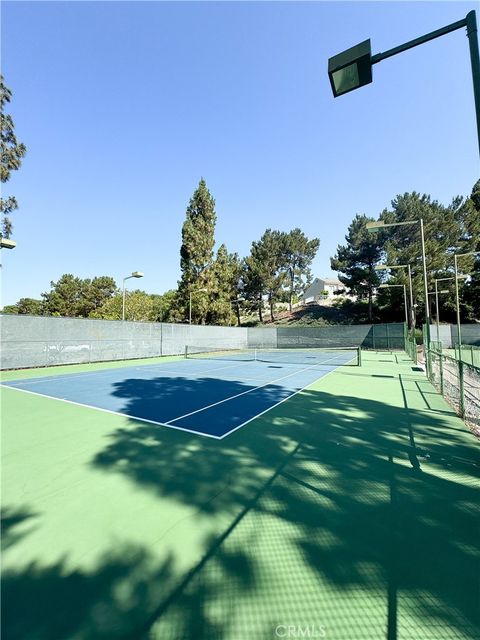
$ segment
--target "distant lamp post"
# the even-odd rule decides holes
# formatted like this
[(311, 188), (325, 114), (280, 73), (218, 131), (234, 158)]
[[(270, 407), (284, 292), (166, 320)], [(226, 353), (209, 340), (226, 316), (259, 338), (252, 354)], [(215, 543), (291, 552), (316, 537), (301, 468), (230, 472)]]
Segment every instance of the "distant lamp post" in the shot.
[[(189, 324), (191, 325), (192, 323), (192, 291), (190, 291), (189, 298)], [(206, 292), (209, 290), (205, 288), (201, 288), (196, 290), (193, 293)]]
[(387, 227), (404, 226), (418, 224), (420, 225), (421, 241), (422, 257), (424, 284), (425, 306), (425, 316), (428, 334), (427, 337), (429, 340), (430, 330), (430, 316), (428, 300), (428, 286), (427, 279), (426, 260), (425, 247), (424, 232), (423, 219), (421, 218), (418, 220), (401, 222), (397, 223), (386, 223), (381, 220), (366, 223), (366, 228), (368, 232), (375, 232)]
[(454, 257), (455, 289), (456, 301), (457, 327), (457, 335), (459, 355), (459, 360), (461, 360), (461, 328), (460, 317), (459, 294), (458, 281), (459, 279), (457, 261), (458, 258), (462, 257), (473, 256), (478, 255), (479, 252), (471, 251), (473, 252), (469, 252), (461, 254), (455, 254)]
[(144, 273), (142, 272), (136, 271), (131, 273), (131, 275), (124, 278), (123, 279), (123, 295), (122, 316), (122, 321), (125, 321), (125, 311), (126, 295), (125, 284), (126, 280), (127, 280), (131, 278), (140, 278), (144, 277)]
[(398, 269), (407, 268), (408, 270), (409, 287), (410, 305), (410, 321), (409, 325), (412, 330), (415, 326), (415, 310), (413, 302), (413, 293), (412, 282), (411, 269), (410, 264), (406, 264), (402, 265), (378, 265), (373, 268), (376, 270), (394, 270)]
[(477, 127), (478, 142), (480, 147), (480, 60), (477, 33), (476, 15), (473, 9), (461, 20), (429, 33), (384, 52), (372, 56), (370, 39), (364, 41), (329, 59), (328, 64), (328, 73), (334, 98), (373, 82), (372, 66), (385, 59), (466, 26), (469, 43)]
[(404, 299), (405, 317), (405, 321), (408, 326), (408, 315), (407, 302), (406, 285), (404, 284), (380, 284), (378, 288), (390, 288), (403, 287), (404, 293)]

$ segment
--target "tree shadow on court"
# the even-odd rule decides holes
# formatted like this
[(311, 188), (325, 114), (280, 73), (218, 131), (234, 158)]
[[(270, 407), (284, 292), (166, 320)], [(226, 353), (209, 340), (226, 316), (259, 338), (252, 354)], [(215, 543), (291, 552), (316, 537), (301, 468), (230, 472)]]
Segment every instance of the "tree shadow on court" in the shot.
[[(91, 570), (72, 569), (66, 559), (45, 567), (33, 563), (17, 571), (7, 570), (2, 573), (2, 637), (9, 640), (56, 640), (72, 638), (107, 640), (116, 638), (138, 640), (147, 636), (149, 628), (169, 600), (168, 594), (177, 593), (182, 584), (172, 555), (160, 564), (148, 551), (136, 546), (124, 546), (102, 557)], [(204, 638), (224, 638), (223, 625), (210, 619), (206, 611), (207, 603), (213, 601), (220, 587), (219, 576), (235, 587), (237, 593), (248, 588), (253, 578), (249, 559), (240, 549), (233, 553), (220, 550), (204, 569), (201, 579), (190, 583), (190, 590), (179, 597), (183, 607), (170, 616), (168, 633), (171, 637), (194, 638), (199, 631)], [(215, 541), (207, 540), (205, 546), (215, 548)]]
[[(94, 467), (121, 474), (160, 496), (170, 496), (211, 515), (224, 514), (235, 515), (247, 508), (251, 518), (275, 518), (279, 525), (293, 527), (296, 551), (321, 580), (342, 590), (361, 589), (367, 612), (370, 593), (372, 606), (383, 596), (377, 637), (395, 639), (407, 610), (412, 637), (421, 637), (423, 628), (436, 624), (436, 638), (450, 638), (455, 632), (473, 638), (478, 621), (479, 565), (475, 550), (478, 544), (478, 484), (479, 460), (475, 441), (463, 430), (452, 427), (448, 413), (409, 408), (408, 377), (404, 385), (404, 408), (386, 403), (308, 389), (220, 441), (133, 421), (129, 426), (112, 433), (110, 443), (93, 461)], [(127, 401), (124, 412), (133, 416), (144, 401), (155, 402), (157, 385), (143, 380), (141, 387), (131, 380), (118, 390)], [(212, 385), (225, 383), (214, 379), (171, 378), (171, 391), (203, 397), (211, 393)], [(311, 604), (313, 613), (321, 605), (330, 610), (332, 605), (322, 601), (322, 590), (302, 583), (296, 597)], [(246, 545), (242, 552), (250, 559), (252, 577), (259, 571), (256, 554)], [(229, 387), (229, 396), (249, 388), (238, 381)], [(252, 498), (273, 479), (267, 494), (251, 503)], [(177, 594), (177, 600), (169, 604), (171, 611), (180, 606), (183, 594)], [(280, 391), (272, 385), (264, 391), (275, 398)], [(283, 559), (281, 549), (277, 559), (277, 571), (281, 572)], [(358, 617), (359, 611), (349, 611), (349, 616)], [(187, 598), (188, 585), (184, 585), (183, 597)], [(190, 637), (209, 637), (200, 633)]]
[[(133, 420), (110, 434), (108, 444), (91, 461), (94, 470), (127, 478), (135, 487), (198, 509), (198, 515), (218, 523), (215, 535), (207, 534), (199, 543), (199, 559), (187, 572), (181, 567), (182, 546), (170, 547), (161, 563), (146, 548), (118, 546), (89, 570), (71, 568), (67, 558), (50, 566), (33, 564), (3, 573), (4, 637), (25, 639), (112, 638), (162, 640), (221, 640), (231, 638), (258, 640), (273, 638), (276, 623), (326, 623), (329, 638), (387, 639), (431, 637), (432, 628), (437, 639), (478, 637), (478, 569), (478, 450), (472, 436), (453, 425), (445, 412), (411, 409), (412, 385), (404, 379), (404, 406), (308, 389), (222, 440), (217, 440)], [(155, 382), (128, 380), (116, 390), (125, 400), (125, 414), (136, 415), (144, 402), (162, 401), (166, 390)], [(205, 398), (219, 381), (224, 394), (224, 380), (170, 378), (170, 390)], [(230, 396), (248, 390), (249, 386), (235, 381), (228, 389)], [(271, 386), (265, 390), (272, 402), (282, 390)]]
[(0, 514), (1, 524), (1, 549), (4, 551), (21, 540), (34, 530), (36, 526), (35, 520), (39, 515), (25, 506), (19, 507), (3, 506)]

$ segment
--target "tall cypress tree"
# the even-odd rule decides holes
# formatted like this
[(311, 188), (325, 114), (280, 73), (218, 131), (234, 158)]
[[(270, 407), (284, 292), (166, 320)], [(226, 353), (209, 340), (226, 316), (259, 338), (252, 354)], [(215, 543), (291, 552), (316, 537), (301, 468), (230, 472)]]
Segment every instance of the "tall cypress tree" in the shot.
[[(26, 152), (26, 146), (22, 143), (18, 142), (14, 130), (14, 123), (12, 117), (4, 113), (5, 105), (10, 102), (12, 94), (10, 90), (4, 83), (4, 78), (0, 74), (0, 115), (1, 137), (1, 157), (0, 178), (2, 183), (6, 183), (9, 180), (11, 172), (19, 169), (22, 159)], [(12, 230), (12, 224), (9, 216), (14, 210), (18, 208), (18, 204), (14, 196), (10, 196), (6, 198), (0, 198), (0, 211), (2, 215), (0, 237), (9, 238)]]
[[(210, 297), (210, 307), (207, 319), (209, 323), (220, 325), (230, 325), (232, 320), (232, 313), (238, 311), (238, 305), (233, 302), (240, 294), (241, 263), (237, 254), (229, 254), (226, 247), (223, 243), (218, 249), (215, 261), (211, 268), (212, 282), (212, 293)], [(239, 318), (237, 312), (237, 321), (239, 324)]]
[[(204, 323), (207, 317), (209, 302), (209, 294), (212, 288), (211, 267), (213, 258), (215, 222), (216, 223), (215, 201), (207, 188), (206, 181), (202, 178), (190, 201), (186, 213), (186, 219), (182, 228), (182, 244), (180, 252), (181, 258), (180, 264), (182, 273), (179, 283), (179, 298), (184, 311), (184, 318), (188, 318), (190, 295), (192, 295), (192, 321)], [(198, 291), (205, 288), (207, 292)]]

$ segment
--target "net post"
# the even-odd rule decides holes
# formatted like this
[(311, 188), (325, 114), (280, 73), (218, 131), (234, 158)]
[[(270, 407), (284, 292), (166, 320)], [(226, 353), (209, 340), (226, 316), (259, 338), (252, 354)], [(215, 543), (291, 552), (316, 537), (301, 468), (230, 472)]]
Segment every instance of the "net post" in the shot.
[(358, 346), (358, 356), (357, 354), (358, 362), (358, 366), (361, 366), (362, 364), (361, 347), (362, 346)]
[(460, 416), (463, 418), (465, 414), (465, 409), (464, 386), (464, 370), (463, 361), (459, 360), (458, 362), (459, 372), (459, 383), (460, 399), (459, 397), (460, 403)]
[(185, 350), (184, 357), (187, 358), (188, 358), (188, 347), (189, 346), (185, 345)]

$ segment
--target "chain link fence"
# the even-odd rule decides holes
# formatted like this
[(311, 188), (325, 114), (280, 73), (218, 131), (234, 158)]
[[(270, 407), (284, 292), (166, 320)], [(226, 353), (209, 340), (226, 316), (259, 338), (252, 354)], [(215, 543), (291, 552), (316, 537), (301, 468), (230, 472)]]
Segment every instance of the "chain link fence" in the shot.
[(455, 356), (455, 351), (448, 350), (447, 354), (443, 350), (441, 342), (431, 342), (425, 346), (426, 360), (428, 364), (427, 373), (429, 379), (435, 387), (477, 436), (480, 436), (480, 367), (463, 359), (463, 345), (462, 349), (462, 360)]

